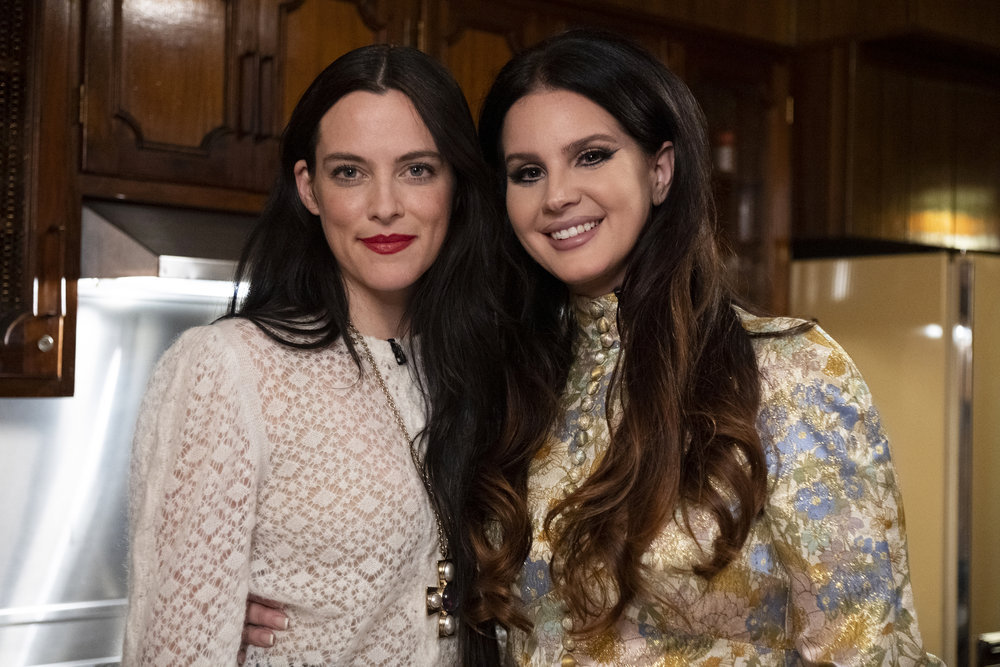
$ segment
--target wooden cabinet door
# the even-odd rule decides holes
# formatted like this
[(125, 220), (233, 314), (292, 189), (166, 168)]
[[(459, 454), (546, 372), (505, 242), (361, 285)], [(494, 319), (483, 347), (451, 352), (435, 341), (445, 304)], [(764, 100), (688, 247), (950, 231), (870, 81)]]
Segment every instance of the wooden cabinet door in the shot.
[(355, 48), (376, 43), (391, 43), (416, 47), (420, 13), (419, 0), (260, 0), (258, 23), (258, 51), (254, 56), (259, 63), (261, 87), (260, 98), (266, 101), (259, 124), (268, 137), (278, 137), (299, 98), (315, 77), (336, 58)]
[(296, 101), (313, 77), (335, 58), (353, 47), (386, 40), (407, 43), (416, 29), (416, 1), (368, 2), (361, 0), (180, 0), (168, 3), (151, 0), (95, 0), (87, 4), (85, 23), (85, 69), (82, 101), (83, 143), (83, 172), (126, 179), (266, 192), (274, 181), (280, 133)]
[(72, 157), (78, 147), (72, 129), (75, 110), (70, 93), (75, 89), (77, 21), (73, 3), (62, 0), (6, 0), (0, 4), (0, 135), (5, 149), (0, 156), (0, 304), (0, 396), (51, 396), (72, 394), (76, 300), (75, 277), (78, 272), (80, 203)]
[(84, 84), (82, 99), (83, 144), (82, 163), (83, 172), (140, 180), (203, 185), (259, 191), (266, 189), (270, 179), (263, 176), (271, 164), (273, 150), (260, 150), (256, 128), (258, 79), (246, 62), (256, 50), (256, 16), (254, 0), (181, 0), (170, 2), (147, 0), (95, 0), (85, 5)]

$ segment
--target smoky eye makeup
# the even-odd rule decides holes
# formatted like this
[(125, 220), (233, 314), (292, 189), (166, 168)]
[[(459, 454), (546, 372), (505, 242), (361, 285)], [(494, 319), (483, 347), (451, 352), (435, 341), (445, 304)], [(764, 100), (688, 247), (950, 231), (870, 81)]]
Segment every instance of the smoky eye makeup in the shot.
[(610, 147), (593, 146), (580, 151), (576, 159), (576, 163), (581, 166), (594, 166), (602, 164), (612, 158), (618, 149)]
[(542, 168), (536, 165), (528, 165), (518, 166), (508, 170), (507, 175), (509, 181), (513, 183), (521, 184), (531, 183), (541, 179), (543, 172)]

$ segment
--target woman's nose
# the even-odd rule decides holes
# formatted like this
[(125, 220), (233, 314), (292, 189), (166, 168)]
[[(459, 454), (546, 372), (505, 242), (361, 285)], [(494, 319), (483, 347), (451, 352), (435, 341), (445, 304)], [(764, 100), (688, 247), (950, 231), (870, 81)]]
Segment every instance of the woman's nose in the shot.
[(397, 218), (402, 216), (404, 210), (397, 186), (391, 179), (373, 184), (369, 205), (369, 219), (386, 224)]
[(579, 191), (573, 181), (571, 174), (558, 170), (553, 170), (547, 175), (546, 184), (546, 194), (544, 206), (547, 211), (557, 212), (579, 201), (580, 197)]

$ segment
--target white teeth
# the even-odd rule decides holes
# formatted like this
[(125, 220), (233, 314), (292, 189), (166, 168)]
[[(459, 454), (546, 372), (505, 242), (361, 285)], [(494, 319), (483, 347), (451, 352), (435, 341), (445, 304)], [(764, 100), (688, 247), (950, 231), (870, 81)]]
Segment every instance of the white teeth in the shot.
[(549, 235), (556, 240), (563, 240), (571, 238), (590, 230), (596, 227), (599, 223), (595, 221), (592, 221), (572, 227), (554, 232)]

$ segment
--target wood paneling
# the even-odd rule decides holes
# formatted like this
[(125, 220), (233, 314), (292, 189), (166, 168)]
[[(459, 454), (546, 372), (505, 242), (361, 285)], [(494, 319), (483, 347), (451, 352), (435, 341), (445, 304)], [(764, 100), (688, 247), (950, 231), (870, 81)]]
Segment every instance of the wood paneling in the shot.
[(795, 210), (797, 238), (864, 238), (963, 249), (1000, 251), (1000, 137), (988, 130), (1000, 115), (1000, 68), (992, 73), (980, 63), (945, 62), (904, 42), (871, 42), (808, 52), (798, 58), (795, 88), (797, 100)]
[(280, 111), (271, 118), (270, 130), (275, 136), (281, 132), (299, 98), (315, 77), (336, 58), (353, 49), (368, 44), (386, 42), (408, 45), (415, 43), (419, 9), (409, 1), (386, 2), (362, 2), (346, 0), (306, 0), (290, 1), (266, 0), (262, 3), (259, 25), (260, 47), (263, 62), (273, 62), (279, 69)]
[(905, 34), (921, 34), (991, 49), (1000, 48), (1000, 4), (994, 0), (963, 0), (959, 2), (942, 2), (938, 0), (881, 0), (874, 2), (867, 0), (795, 0), (794, 19), (794, 36), (792, 43), (802, 45), (818, 42), (876, 39)]

